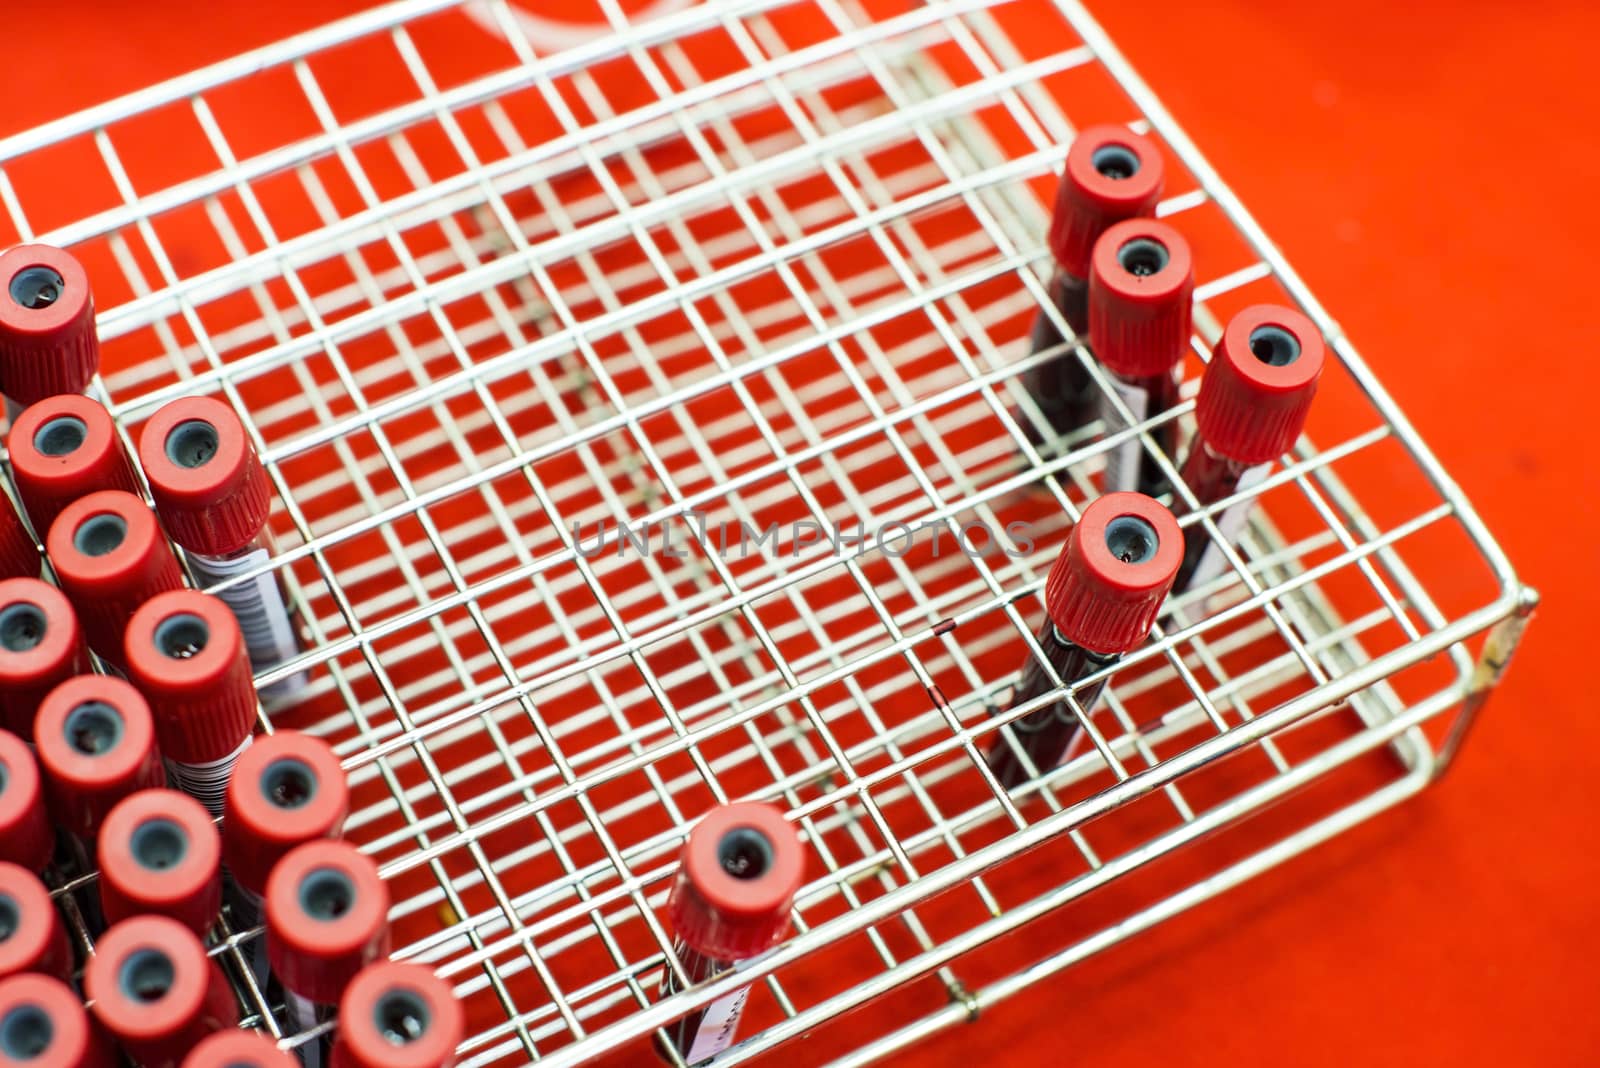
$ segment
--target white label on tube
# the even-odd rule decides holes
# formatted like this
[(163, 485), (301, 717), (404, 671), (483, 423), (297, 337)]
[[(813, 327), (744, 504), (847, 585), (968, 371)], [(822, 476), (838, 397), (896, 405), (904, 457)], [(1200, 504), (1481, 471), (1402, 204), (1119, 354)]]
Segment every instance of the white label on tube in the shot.
[[(237, 618), (254, 668), (259, 671), (272, 667), (294, 656), (299, 650), (287, 609), (273, 573), (269, 571), (245, 582), (217, 592), (217, 596), (225, 602)], [(220, 559), (190, 553), (189, 560), (197, 579), (206, 587), (265, 564), (270, 557), (264, 548), (256, 548), (235, 557)]]
[(187, 764), (172, 760), (166, 761), (170, 786), (198, 799), (214, 817), (221, 814), (225, 792), (234, 765), (253, 740), (253, 736), (247, 736), (233, 752), (217, 760), (198, 764)]
[[(1235, 502), (1214, 519), (1223, 541), (1234, 546), (1243, 530), (1249, 514), (1255, 503), (1255, 496)], [(1223, 574), (1229, 565), (1215, 539), (1207, 543), (1189, 581), (1189, 588), (1195, 588)], [(1274, 465), (1270, 461), (1247, 469), (1239, 477), (1236, 493), (1246, 493), (1265, 480)]]
[[(238, 621), (253, 670), (261, 673), (295, 656), (300, 650), (287, 607), (274, 573), (269, 571), (247, 581), (219, 591), (215, 594), (228, 605)], [(236, 557), (222, 559), (189, 554), (190, 565), (198, 582), (207, 587), (266, 563), (270, 557), (264, 548), (255, 548)], [(308, 677), (303, 672), (265, 688), (262, 695), (264, 699), (282, 698), (308, 684)]]
[[(285, 1015), (290, 1026), (284, 1030), (286, 1037), (301, 1035), (315, 1027), (320, 1021), (321, 1012), (318, 1005), (291, 991), (285, 991), (284, 996)], [(305, 1068), (322, 1068), (325, 1035), (300, 1043), (295, 1049)]]
[[(1136, 435), (1107, 452), (1103, 484), (1103, 492), (1133, 491), (1137, 489), (1142, 444), (1140, 438)], [(1129, 410), (1136, 425), (1148, 417), (1149, 395), (1147, 390), (1111, 375), (1110, 380), (1115, 391)], [(1120, 416), (1115, 412), (1108, 397), (1103, 397), (1102, 414), (1108, 434), (1124, 425)]]
[(694, 1040), (685, 1059), (687, 1063), (693, 1065), (716, 1055), (731, 1045), (749, 993), (747, 986), (714, 1002), (706, 1007)]

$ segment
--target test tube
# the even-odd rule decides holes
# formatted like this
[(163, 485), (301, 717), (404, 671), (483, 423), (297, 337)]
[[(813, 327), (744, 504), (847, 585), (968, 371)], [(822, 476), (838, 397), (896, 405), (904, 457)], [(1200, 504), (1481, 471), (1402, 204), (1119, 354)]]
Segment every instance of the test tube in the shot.
[(451, 1068), (456, 1061), (456, 1049), (463, 1037), (464, 1015), (451, 987), (424, 965), (384, 961), (366, 966), (346, 988), (339, 1005), (339, 1031), (332, 1055), (332, 1068)]
[(111, 927), (98, 941), (84, 971), (84, 991), (95, 1017), (123, 1050), (144, 1068), (177, 1068), (180, 1059), (206, 1035), (238, 1024), (238, 1008), (230, 986), (218, 963), (208, 956), (199, 938), (189, 928), (165, 916), (150, 915), (125, 919)]
[(160, 593), (138, 609), (128, 624), (124, 639), (124, 656), (130, 680), (148, 700), (154, 715), (159, 746), (167, 762), (169, 782), (200, 800), (212, 814), (220, 814), (228, 777), (240, 756), (251, 742), (257, 707), (252, 679), (237, 621), (224, 604), (210, 595), (187, 589)]
[(42, 702), (35, 723), (35, 739), (50, 811), (59, 827), (91, 846), (110, 811), (130, 794), (165, 785), (165, 775), (157, 746), (151, 710), (143, 698), (128, 682), (106, 675), (79, 675), (55, 687)]
[[(1152, 215), (1163, 191), (1164, 167), (1160, 153), (1152, 141), (1120, 125), (1095, 125), (1081, 130), (1069, 149), (1053, 209), (1048, 241), (1055, 268), (1047, 287), (1051, 304), (1080, 340), (1088, 334), (1088, 290), (1092, 250), (1098, 238), (1112, 224), (1127, 218)], [(1064, 351), (1026, 372), (1024, 384), (1056, 434), (1068, 434), (1093, 419), (1098, 411), (1097, 391), (1086, 366), (1074, 352)], [(1051, 317), (1040, 311), (1031, 330), (1031, 350), (1035, 353), (1064, 345), (1064, 337)]]
[[(1044, 593), (1048, 618), (1036, 637), (1048, 666), (1031, 655), (1009, 703), (1014, 708), (1109, 667), (1146, 640), (1182, 558), (1183, 536), (1172, 514), (1155, 500), (1138, 493), (1112, 493), (1096, 499), (1083, 512), (1047, 577)], [(988, 752), (988, 762), (1000, 784), (1009, 790), (1058, 765), (1081, 724), (1065, 699), (1031, 711), (1002, 730)], [(1099, 699), (1105, 679), (1076, 690), (1076, 702), (1087, 713)]]
[(94, 1027), (76, 993), (59, 978), (27, 972), (0, 981), (0, 1068), (114, 1068), (120, 1061), (98, 1029)]
[(47, 889), (36, 874), (14, 864), (0, 861), (0, 980), (19, 973), (37, 972), (65, 980), (70, 976), (73, 961), (65, 930)]
[(47, 692), (68, 678), (91, 669), (77, 619), (66, 597), (55, 587), (36, 578), (17, 578), (0, 581), (0, 727), (31, 741), (36, 713)]
[[(1259, 485), (1269, 475), (1273, 462), (1291, 448), (1303, 429), (1325, 362), (1325, 350), (1319, 331), (1304, 315), (1279, 305), (1255, 305), (1240, 312), (1228, 322), (1203, 375), (1196, 403), (1196, 432), (1180, 470), (1181, 478), (1203, 508)], [(1199, 523), (1187, 527), (1185, 553), (1174, 588), (1180, 592), (1220, 576), (1227, 567), (1226, 558)], [(1255, 497), (1248, 496), (1224, 509), (1214, 520), (1219, 531), (1230, 545), (1243, 530)], [(1187, 511), (1186, 502), (1175, 502), (1180, 516)]]
[[(283, 988), (290, 1033), (304, 1033), (329, 1017), (349, 984), (366, 965), (387, 956), (390, 947), (389, 894), (374, 862), (349, 843), (322, 838), (294, 848), (275, 865), (268, 879), (265, 901), (268, 958), (272, 972)], [(327, 1063), (327, 1034), (298, 1047), (305, 1068), (320, 1068)]]
[[(174, 540), (185, 549), (198, 584), (207, 587), (268, 562), (273, 553), (266, 523), (270, 512), (271, 492), (267, 476), (234, 410), (216, 399), (190, 396), (168, 403), (155, 413), (142, 431), (139, 446), (140, 459), (161, 519)], [(273, 571), (218, 592), (240, 621), (253, 670), (260, 673), (284, 662), (300, 652), (288, 598)], [(262, 698), (271, 702), (287, 699), (306, 684), (304, 672), (268, 687)]]
[(16, 490), (36, 532), (42, 539), (61, 510), (76, 499), (99, 490), (114, 489), (137, 493), (137, 482), (111, 416), (100, 403), (80, 394), (63, 394), (45, 398), (17, 416), (7, 440)]
[(201, 1041), (182, 1062), (182, 1068), (301, 1068), (293, 1055), (281, 1049), (271, 1038), (260, 1032), (234, 1028), (214, 1033)]
[[(235, 933), (260, 925), (262, 900), (272, 868), (290, 850), (308, 841), (339, 836), (349, 810), (348, 784), (340, 762), (326, 743), (300, 732), (282, 730), (260, 739), (247, 750), (236, 765), (225, 794), (222, 829), (223, 858), (229, 875), (227, 888), (231, 925)], [(246, 950), (260, 982), (266, 979), (264, 940), (258, 939)]]
[(129, 619), (142, 604), (161, 593), (184, 588), (180, 568), (149, 506), (134, 494), (119, 490), (104, 490), (83, 496), (64, 507), (46, 533), (46, 547), (61, 587), (73, 606), (89, 647), (104, 661), (125, 675), (124, 636)]
[(200, 936), (215, 922), (221, 903), (220, 846), (218, 832), (209, 814), (192, 797), (167, 789), (149, 789), (130, 795), (113, 808), (103, 823), (97, 841), (102, 909), (106, 922), (113, 925), (135, 915), (167, 916)]
[(56, 394), (82, 393), (91, 382), (99, 367), (99, 346), (94, 320), (94, 304), (87, 274), (77, 259), (64, 250), (50, 246), (34, 244), (18, 246), (0, 254), (0, 389), (6, 397), (9, 416), (14, 420), (22, 409)]
[(40, 774), (34, 754), (27, 744), (8, 731), (0, 730), (0, 861), (10, 862), (33, 872), (43, 872), (50, 862), (54, 851), (54, 834), (47, 812)]
[[(804, 879), (804, 851), (797, 832), (778, 809), (767, 804), (746, 802), (720, 806), (702, 818), (690, 832), (681, 853), (678, 874), (668, 897), (668, 911), (675, 934), (673, 952), (691, 986), (705, 982), (733, 968), (739, 962), (768, 950), (787, 934), (791, 905)], [(692, 1065), (720, 1053), (732, 1043), (750, 990), (746, 985), (664, 1029), (674, 1049), (684, 1061)], [(670, 996), (684, 989), (670, 964), (663, 975), (662, 996)]]
[[(1089, 289), (1089, 334), (1092, 351), (1107, 372), (1114, 391), (1138, 423), (1157, 417), (1178, 403), (1184, 355), (1189, 348), (1194, 275), (1189, 244), (1175, 228), (1151, 219), (1131, 219), (1110, 226), (1094, 245)], [(1136, 437), (1108, 451), (1103, 485), (1106, 492), (1135, 491), (1158, 497), (1169, 488), (1157, 465)], [(1176, 464), (1179, 426), (1174, 418), (1148, 431), (1165, 455)], [(1108, 432), (1125, 425), (1112, 406), (1110, 394), (1101, 393), (1101, 412)]]
[(32, 535), (25, 526), (8, 492), (0, 486), (0, 580), (12, 578), (38, 578), (41, 573), (41, 563), (37, 546)]

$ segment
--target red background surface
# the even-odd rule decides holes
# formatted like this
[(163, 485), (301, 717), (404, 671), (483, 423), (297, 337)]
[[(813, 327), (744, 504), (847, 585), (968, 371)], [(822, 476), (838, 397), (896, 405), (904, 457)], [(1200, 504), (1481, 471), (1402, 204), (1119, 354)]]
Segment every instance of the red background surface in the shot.
[[(1588, 531), (1600, 478), (1585, 444), (1596, 382), (1591, 250), (1600, 248), (1600, 217), (1590, 199), (1600, 179), (1592, 42), (1600, 38), (1600, 8), (1581, 3), (1457, 5), (1189, 3), (1095, 4), (1103, 24), (1357, 343), (1545, 602), (1521, 654), (1456, 768), (1443, 786), (1240, 889), (988, 1013), (980, 1027), (961, 1028), (915, 1050), (918, 1063), (1027, 1062), (1221, 1064), (1593, 1064), (1600, 1060), (1599, 836), (1594, 780), (1598, 703), (1585, 681), (1600, 562)], [(362, 7), (360, 0), (284, 0), (264, 5), (165, 0), (104, 3), (8, 5), (0, 51), (0, 134), (13, 132)]]

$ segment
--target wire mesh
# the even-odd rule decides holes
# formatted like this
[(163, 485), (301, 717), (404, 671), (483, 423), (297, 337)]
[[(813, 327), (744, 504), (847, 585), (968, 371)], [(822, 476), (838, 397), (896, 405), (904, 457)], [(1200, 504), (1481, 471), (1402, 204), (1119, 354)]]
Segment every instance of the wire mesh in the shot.
[[(96, 283), (105, 372), (97, 387), (127, 435), (175, 396), (216, 394), (238, 410), (275, 486), (272, 568), (302, 607), (307, 651), (256, 681), (311, 675), (302, 700), (262, 716), (262, 729), (303, 728), (332, 742), (353, 778), (349, 836), (377, 859), (393, 892), (397, 956), (429, 963), (453, 984), (470, 1021), (463, 1065), (635, 1059), (654, 1030), (746, 982), (756, 986), (731, 1063), (813, 1031), (815, 1056), (865, 1062), (957, 1021), (1412, 794), (1442, 769), (1532, 604), (1480, 523), (1331, 321), (1085, 12), (1064, 0), (732, 0), (635, 15), (599, 0), (595, 34), (550, 49), (514, 5), (399, 2), (0, 143), (0, 245), (36, 239), (72, 247)], [(1181, 597), (1150, 643), (1115, 668), (1082, 754), (1008, 797), (982, 759), (1003, 725), (1030, 711), (1005, 700), (1034, 643), (1043, 577), (1113, 447), (1133, 436), (1172, 475), (1148, 423), (1055, 438), (1019, 383), (1031, 366), (1082, 350), (1028, 352), (1029, 322), (1048, 305), (1047, 203), (1076, 125), (1107, 120), (1152, 134), (1169, 157), (1164, 216), (1195, 246), (1199, 286), (1186, 398), (1226, 317), (1264, 299), (1296, 303), (1326, 332), (1335, 354), (1306, 437), (1254, 494), (1259, 507), (1224, 576)], [(804, 833), (809, 866), (788, 942), (732, 974), (663, 998), (672, 937), (661, 908), (685, 830), (714, 803), (753, 797), (777, 802)], [(305, 1044), (243, 966), (258, 929), (228, 929), (217, 940), (251, 1022), (293, 1046)], [(835, 1029), (818, 1026), (871, 1001), (875, 1014)], [(1185, 518), (1214, 530), (1225, 501)]]

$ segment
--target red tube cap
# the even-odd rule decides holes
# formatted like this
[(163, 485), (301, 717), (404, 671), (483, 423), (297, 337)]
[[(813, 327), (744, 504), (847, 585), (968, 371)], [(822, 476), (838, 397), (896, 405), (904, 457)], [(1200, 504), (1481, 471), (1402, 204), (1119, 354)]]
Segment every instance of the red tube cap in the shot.
[(205, 1039), (182, 1061), (182, 1068), (300, 1068), (300, 1061), (293, 1055), (281, 1049), (266, 1035), (260, 1032), (237, 1029), (219, 1031)]
[(80, 394), (60, 394), (31, 405), (17, 418), (7, 439), (17, 490), (36, 531), (42, 535), (65, 506), (78, 498), (99, 490), (116, 489), (135, 493), (138, 486), (110, 415), (100, 403)]
[(61, 586), (74, 606), (89, 646), (113, 664), (124, 667), (123, 637), (129, 619), (140, 606), (158, 594), (183, 587), (182, 573), (151, 509), (141, 498), (122, 490), (105, 490), (84, 496), (65, 507), (49, 529), (45, 544)]
[(71, 676), (90, 670), (81, 633), (72, 607), (60, 590), (36, 578), (18, 578), (0, 581), (0, 725), (26, 739), (31, 739), (37, 708), (51, 689)]
[(1158, 149), (1149, 139), (1118, 125), (1098, 125), (1084, 128), (1074, 140), (1066, 159), (1066, 165), (1056, 196), (1048, 239), (1051, 250), (1060, 268), (1075, 278), (1086, 279), (1089, 274), (1092, 250), (1097, 239), (1112, 224), (1125, 219), (1152, 214), (1160, 198), (1164, 180), (1164, 165)]
[(1194, 277), (1191, 254), (1186, 240), (1174, 228), (1151, 219), (1129, 219), (1106, 229), (1094, 247), (1089, 284), (1089, 327), (1091, 347), (1096, 357), (1113, 372), (1132, 379), (1166, 374), (1182, 360), (1189, 344)]
[(41, 570), (38, 549), (32, 536), (25, 527), (9, 495), (0, 489), (0, 580), (11, 578), (38, 578)]
[(99, 347), (94, 321), (94, 303), (86, 272), (75, 257), (61, 249), (43, 245), (23, 245), (0, 254), (0, 387), (9, 398), (27, 407), (55, 394), (82, 393), (99, 367)]
[(38, 974), (22, 974), (0, 981), (0, 1068), (111, 1068), (117, 1061), (97, 1030), (93, 1028), (78, 995), (60, 979)]
[(13, 863), (34, 872), (43, 871), (53, 855), (54, 837), (46, 809), (39, 770), (32, 752), (23, 741), (7, 731), (0, 731), (0, 861)]
[(1301, 433), (1324, 366), (1326, 351), (1319, 332), (1306, 316), (1285, 307), (1258, 304), (1241, 311), (1230, 320), (1203, 376), (1196, 404), (1196, 421), (1201, 438), (1218, 454), (1240, 463), (1254, 465), (1271, 461), (1287, 452)]
[(220, 842), (213, 820), (197, 800), (171, 789), (149, 789), (133, 794), (114, 807), (102, 825), (98, 840), (101, 898), (107, 921), (113, 923), (135, 915), (150, 914), (170, 917), (201, 936), (215, 921), (221, 903)]
[(1104, 495), (1087, 506), (1047, 577), (1045, 597), (1048, 614), (1062, 638), (1099, 655), (1119, 655), (1139, 646), (1148, 635), (1183, 558), (1184, 540), (1175, 518), (1165, 507), (1142, 493), (1121, 492)]
[(253, 729), (257, 704), (251, 671), (237, 620), (223, 601), (210, 595), (187, 589), (161, 593), (144, 604), (129, 621), (124, 638), (124, 655), (131, 681), (151, 703), (161, 750), (168, 759), (189, 764), (215, 762), (237, 750)]
[(72, 956), (63, 925), (46, 888), (35, 874), (14, 864), (0, 862), (0, 979), (24, 972), (39, 972), (63, 979), (69, 978), (72, 966)]
[(50, 808), (58, 824), (75, 835), (92, 840), (112, 808), (132, 793), (165, 785), (165, 773), (156, 744), (152, 714), (143, 697), (127, 682), (105, 675), (79, 675), (54, 688), (41, 705), (35, 724), (35, 738)]
[(346, 989), (340, 1002), (338, 1039), (332, 1057), (332, 1068), (451, 1068), (464, 1030), (463, 1012), (450, 986), (423, 965), (382, 961), (365, 967)]
[(175, 399), (158, 410), (142, 430), (139, 446), (140, 460), (162, 519), (172, 537), (187, 550), (206, 556), (225, 556), (249, 545), (265, 526), (270, 510), (271, 493), (266, 474), (235, 412), (223, 402), (205, 396)]
[(221, 967), (207, 955), (198, 937), (181, 924), (163, 916), (142, 916), (119, 921), (98, 942), (84, 972), (84, 990), (100, 1023), (135, 1060), (149, 1068), (174, 1065), (203, 1037), (238, 1023), (238, 1009)]
[(265, 900), (268, 960), (272, 970), (285, 988), (312, 1002), (335, 1005), (348, 984), (364, 966), (389, 954), (390, 934), (387, 916), (390, 904), (388, 891), (374, 862), (348, 843), (324, 839), (300, 845), (291, 851), (271, 870)]
[(739, 803), (719, 807), (701, 819), (690, 832), (680, 856), (680, 871), (669, 895), (668, 908), (672, 924), (679, 937), (695, 951), (720, 961), (737, 961), (758, 954), (780, 941), (787, 932), (791, 905), (804, 877), (804, 852), (797, 832), (776, 808), (762, 803)]
[(339, 836), (350, 807), (346, 775), (328, 744), (299, 732), (281, 731), (257, 740), (241, 757), (230, 778), (224, 802), (223, 842), (224, 860), (236, 881), (252, 893), (263, 895), (272, 867), (288, 852), (304, 842)]

